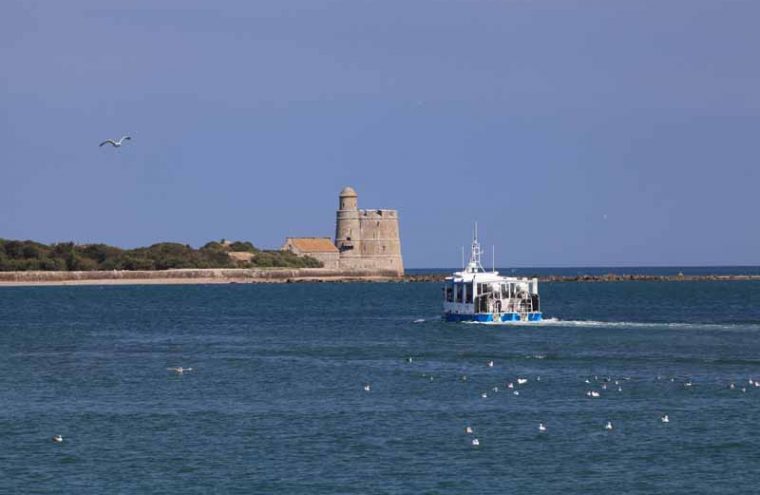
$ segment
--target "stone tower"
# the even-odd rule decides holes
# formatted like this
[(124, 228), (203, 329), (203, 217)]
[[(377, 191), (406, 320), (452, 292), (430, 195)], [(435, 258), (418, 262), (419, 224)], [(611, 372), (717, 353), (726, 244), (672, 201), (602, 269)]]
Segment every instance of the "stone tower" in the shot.
[(337, 212), (335, 244), (340, 253), (340, 265), (341, 269), (387, 272), (392, 272), (397, 275), (403, 275), (404, 271), (401, 253), (398, 214), (396, 210), (383, 209), (369, 210), (359, 210), (358, 205), (358, 196), (353, 188), (347, 186), (340, 192), (339, 201), (339, 208)]
[(349, 187), (345, 187), (340, 193), (339, 198), (339, 208), (337, 212), (336, 227), (335, 244), (342, 256), (352, 257), (361, 255), (361, 232), (358, 205), (358, 196), (353, 188)]

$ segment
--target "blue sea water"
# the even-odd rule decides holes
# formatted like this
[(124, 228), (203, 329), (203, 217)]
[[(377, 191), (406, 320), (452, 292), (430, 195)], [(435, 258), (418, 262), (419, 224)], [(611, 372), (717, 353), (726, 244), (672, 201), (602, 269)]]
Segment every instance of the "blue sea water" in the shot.
[[(590, 494), (627, 493), (757, 493), (760, 482), (759, 388), (749, 385), (749, 379), (760, 379), (760, 282), (708, 282), (543, 283), (544, 325), (512, 326), (445, 323), (439, 320), (440, 285), (425, 283), (64, 287), (0, 288), (0, 493), (567, 493)], [(505, 385), (519, 377), (528, 379), (515, 396)], [(175, 366), (193, 367), (181, 376), (166, 369)], [(601, 392), (600, 398), (586, 398), (588, 389)], [(64, 443), (52, 443), (53, 434), (63, 434)], [(669, 414), (670, 424), (660, 423), (661, 414)], [(539, 433), (539, 421), (549, 428)]]

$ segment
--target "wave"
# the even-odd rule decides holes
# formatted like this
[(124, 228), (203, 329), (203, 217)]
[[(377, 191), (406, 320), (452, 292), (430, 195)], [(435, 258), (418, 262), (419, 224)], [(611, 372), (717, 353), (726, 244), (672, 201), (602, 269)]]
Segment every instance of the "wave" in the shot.
[(676, 322), (643, 322), (621, 321), (577, 320), (565, 320), (557, 318), (547, 318), (537, 322), (512, 321), (500, 322), (464, 322), (468, 324), (495, 326), (542, 327), (569, 327), (592, 328), (596, 327), (603, 328), (624, 328), (661, 329), (665, 328), (670, 329), (680, 329), (727, 330), (760, 330), (760, 323), (698, 323)]

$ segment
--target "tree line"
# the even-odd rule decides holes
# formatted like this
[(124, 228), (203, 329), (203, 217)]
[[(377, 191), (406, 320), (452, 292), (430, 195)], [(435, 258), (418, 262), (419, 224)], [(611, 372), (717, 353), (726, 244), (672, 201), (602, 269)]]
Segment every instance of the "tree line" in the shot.
[[(289, 251), (269, 250), (260, 250), (248, 241), (222, 242), (211, 241), (198, 249), (179, 243), (159, 243), (146, 247), (131, 249), (124, 249), (104, 244), (78, 244), (71, 242), (56, 243), (48, 245), (28, 240), (24, 241), (0, 239), (0, 271), (28, 271), (32, 270), (53, 271), (132, 270), (161, 270), (187, 268), (244, 268), (267, 267), (289, 267), (293, 268), (322, 267), (322, 263), (312, 257), (300, 257)], [(233, 259), (228, 253), (241, 251), (253, 254), (250, 261)]]

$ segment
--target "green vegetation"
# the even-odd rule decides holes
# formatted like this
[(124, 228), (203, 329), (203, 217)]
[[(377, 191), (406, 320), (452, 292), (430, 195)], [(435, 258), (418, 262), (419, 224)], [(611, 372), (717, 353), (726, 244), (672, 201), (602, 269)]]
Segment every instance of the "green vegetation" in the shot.
[[(69, 242), (47, 245), (31, 241), (17, 241), (0, 239), (0, 271), (26, 271), (33, 270), (56, 271), (129, 270), (160, 270), (186, 268), (235, 268), (280, 267), (302, 268), (309, 267), (321, 267), (322, 263), (312, 257), (300, 257), (288, 251), (260, 250), (256, 248), (249, 242), (210, 242), (199, 249), (195, 249), (190, 246), (177, 243), (161, 243), (134, 249), (123, 249), (103, 244), (92, 244), (80, 245)], [(254, 254), (249, 261), (236, 260), (229, 256), (229, 252), (245, 252)]]

